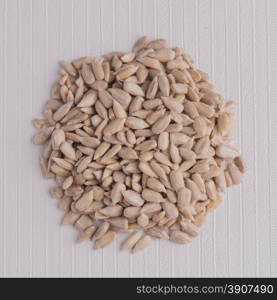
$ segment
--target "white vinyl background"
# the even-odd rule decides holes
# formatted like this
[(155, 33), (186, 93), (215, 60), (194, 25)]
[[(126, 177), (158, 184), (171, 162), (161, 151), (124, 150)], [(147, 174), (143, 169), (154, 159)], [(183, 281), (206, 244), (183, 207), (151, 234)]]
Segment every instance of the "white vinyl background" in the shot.
[[(73, 277), (176, 277), (277, 276), (277, 46), (277, 1), (272, 0), (34, 0), (0, 0), (0, 224), (0, 277)], [(133, 255), (119, 251), (120, 239), (105, 250), (94, 252), (89, 242), (79, 245), (74, 244), (77, 234), (73, 227), (60, 226), (62, 212), (57, 209), (57, 201), (50, 197), (48, 191), (53, 183), (42, 178), (38, 163), (40, 148), (31, 144), (31, 138), (35, 132), (30, 121), (35, 117), (40, 117), (44, 104), (49, 98), (50, 86), (57, 77), (59, 59), (70, 59), (86, 55), (98, 55), (113, 50), (129, 50), (136, 39), (143, 34), (168, 39), (172, 46), (181, 46), (195, 58), (199, 67), (209, 73), (219, 92), (237, 103), (236, 109), (238, 124), (236, 131), (236, 141), (247, 161), (248, 169), (242, 185), (229, 189), (223, 204), (210, 218), (201, 235), (188, 245), (176, 245), (166, 242), (156, 242), (143, 252)]]

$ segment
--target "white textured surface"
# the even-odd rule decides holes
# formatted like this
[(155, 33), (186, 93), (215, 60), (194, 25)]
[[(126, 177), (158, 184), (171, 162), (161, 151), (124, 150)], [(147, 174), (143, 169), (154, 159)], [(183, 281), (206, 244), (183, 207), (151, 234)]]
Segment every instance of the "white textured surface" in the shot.
[[(240, 1), (232, 0), (53, 0), (0, 0), (0, 145), (0, 276), (53, 276), (128, 277), (133, 276), (172, 277), (229, 276), (277, 276), (277, 161), (276, 157), (277, 141), (277, 0)], [(172, 45), (183, 46), (196, 60), (201, 68), (210, 74), (218, 89), (227, 98), (237, 102), (237, 143), (247, 160), (249, 170), (245, 176), (243, 185), (230, 189), (223, 204), (211, 217), (201, 236), (190, 245), (178, 246), (164, 242), (156, 242), (143, 253), (132, 256), (118, 251), (118, 242), (104, 251), (93, 252), (89, 243), (77, 246), (73, 242), (76, 237), (75, 229), (59, 225), (62, 214), (57, 208), (57, 202), (48, 196), (48, 189), (52, 184), (41, 177), (37, 161), (40, 149), (29, 142), (35, 131), (31, 124), (31, 119), (40, 115), (44, 104), (48, 97), (51, 83), (55, 80), (58, 59), (70, 59), (87, 54), (96, 55), (112, 50), (128, 50), (135, 39), (143, 34), (170, 39)]]

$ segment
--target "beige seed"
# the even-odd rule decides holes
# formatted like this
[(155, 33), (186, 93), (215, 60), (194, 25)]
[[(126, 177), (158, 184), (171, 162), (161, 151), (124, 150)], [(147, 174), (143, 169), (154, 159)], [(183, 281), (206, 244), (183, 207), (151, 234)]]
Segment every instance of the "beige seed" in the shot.
[(161, 62), (167, 62), (174, 59), (175, 55), (175, 52), (168, 48), (159, 48), (161, 49), (157, 49), (157, 50), (150, 53), (149, 52), (149, 57), (151, 57), (157, 59)]
[(126, 92), (134, 96), (144, 96), (144, 93), (140, 86), (136, 84), (131, 82), (125, 81), (123, 87)]
[(168, 149), (169, 145), (169, 136), (168, 132), (162, 132), (159, 134), (158, 143), (158, 148), (163, 151)]
[(243, 173), (246, 171), (246, 164), (242, 156), (239, 156), (235, 158), (234, 161), (235, 165), (239, 168), (240, 172)]
[(239, 184), (241, 183), (242, 175), (239, 169), (235, 165), (231, 164), (230, 166), (229, 164), (228, 170), (231, 177), (232, 183), (233, 184)]
[(121, 245), (121, 250), (125, 251), (127, 250), (131, 250), (141, 237), (142, 236), (141, 232), (137, 231), (134, 232), (130, 235), (129, 236)]
[(137, 72), (138, 68), (137, 66), (131, 65), (128, 65), (124, 66), (117, 71), (117, 75), (116, 76), (117, 80), (124, 80), (128, 78)]
[(104, 236), (104, 235), (108, 230), (110, 226), (111, 225), (107, 222), (103, 222), (97, 229), (92, 238), (92, 240), (98, 240)]
[(153, 124), (165, 114), (165, 109), (163, 108), (148, 114), (146, 118), (146, 120), (149, 124)]
[(94, 105), (96, 101), (97, 97), (97, 93), (94, 91), (90, 91), (88, 92), (84, 95), (82, 99), (78, 104), (77, 106), (82, 108), (86, 107), (90, 107)]
[(215, 209), (222, 203), (223, 199), (223, 197), (221, 193), (217, 193), (216, 196), (215, 200), (214, 200), (210, 202), (209, 203), (207, 206), (207, 211), (211, 211)]
[(193, 128), (197, 134), (199, 138), (200, 137), (204, 137), (206, 135), (207, 129), (207, 125), (205, 119), (203, 117), (199, 117), (195, 119), (193, 124)]
[(144, 151), (142, 152), (149, 151), (156, 148), (157, 146), (157, 142), (154, 140), (150, 140), (143, 142), (137, 146), (136, 145), (135, 150), (140, 151)]
[(130, 143), (132, 145), (136, 144), (136, 137), (133, 131), (131, 130), (127, 130), (126, 132), (126, 136), (128, 143)]
[(95, 151), (95, 150), (88, 147), (81, 146), (77, 146), (77, 149), (82, 153), (86, 155), (94, 155)]
[(210, 168), (208, 172), (202, 174), (202, 176), (204, 180), (208, 180), (219, 175), (221, 171), (221, 170), (217, 165), (214, 165), (210, 166)]
[(136, 59), (145, 66), (159, 71), (163, 71), (161, 70), (163, 69), (161, 64), (159, 61), (159, 60), (148, 57), (145, 57), (141, 58)]
[(177, 98), (167, 97), (161, 96), (161, 98), (165, 106), (170, 110), (175, 112), (180, 113), (184, 110), (184, 107), (180, 100)]
[(187, 85), (180, 83), (175, 83), (171, 85), (171, 89), (174, 93), (179, 94), (186, 94), (188, 90), (188, 89)]
[(172, 171), (171, 171), (169, 176), (170, 178), (170, 182), (172, 186), (175, 191), (178, 191), (179, 189), (184, 187), (184, 180), (182, 174), (180, 170), (174, 170)]
[(158, 81), (157, 76), (155, 76), (149, 85), (147, 90), (146, 97), (146, 98), (150, 99), (154, 99), (156, 95), (158, 88)]
[(138, 225), (142, 227), (146, 227), (149, 223), (149, 219), (147, 215), (143, 214), (141, 214), (137, 219), (137, 221)]
[(60, 146), (60, 150), (65, 156), (66, 157), (72, 160), (75, 160), (76, 158), (75, 150), (74, 149), (71, 144), (67, 142), (62, 142)]
[(50, 189), (50, 193), (53, 198), (60, 199), (63, 197), (63, 190), (59, 187), (54, 187)]
[(119, 205), (115, 205), (115, 206), (106, 207), (100, 210), (100, 213), (104, 214), (105, 216), (112, 217), (117, 217), (121, 216), (123, 208)]
[(112, 106), (113, 102), (113, 98), (109, 93), (108, 91), (104, 90), (100, 90), (98, 93), (98, 95), (99, 99), (106, 108), (110, 108)]
[(147, 162), (151, 160), (152, 158), (153, 160), (153, 151), (148, 151), (141, 153), (139, 157), (139, 160), (142, 162)]
[(171, 219), (176, 219), (178, 217), (179, 213), (177, 208), (173, 203), (169, 202), (164, 202), (163, 204), (162, 202), (162, 207), (165, 212), (166, 216)]
[(112, 226), (123, 229), (128, 229), (128, 219), (124, 217), (111, 217), (113, 218), (109, 218), (108, 221)]
[(164, 230), (157, 226), (153, 226), (155, 227), (152, 227), (147, 230), (147, 234), (151, 236), (152, 237), (160, 239), (169, 239), (169, 236), (166, 230)]
[(85, 211), (91, 204), (93, 200), (93, 190), (90, 190), (90, 191), (83, 194), (81, 198), (77, 201), (75, 205), (76, 209), (80, 212)]
[(125, 120), (126, 119), (115, 119), (111, 121), (110, 121), (103, 131), (104, 135), (112, 135), (122, 130), (124, 126)]
[(137, 52), (146, 47), (149, 43), (150, 42), (147, 36), (142, 36), (142, 37), (138, 39), (135, 43), (133, 47), (133, 52)]
[(152, 135), (151, 130), (149, 129), (139, 129), (134, 131), (135, 136), (138, 137), (136, 141), (136, 145), (138, 145), (144, 141), (147, 137), (151, 137)]
[(126, 126), (132, 129), (141, 129), (148, 128), (149, 126), (149, 124), (148, 124), (143, 120), (139, 118), (133, 117), (128, 117), (126, 121)]
[(116, 71), (121, 68), (122, 64), (122, 62), (119, 58), (118, 55), (120, 56), (123, 54), (121, 53), (114, 53), (114, 54), (113, 58), (112, 56), (111, 67)]
[(96, 112), (102, 119), (106, 119), (108, 115), (107, 114), (107, 110), (103, 104), (101, 103), (103, 102), (97, 101), (96, 100), (95, 107)]
[(99, 146), (100, 142), (99, 139), (92, 137), (88, 137), (88, 136), (86, 137), (82, 137), (78, 140), (85, 146), (95, 148), (98, 146)]
[(238, 151), (234, 148), (230, 146), (226, 145), (221, 145), (216, 148), (216, 155), (219, 157), (227, 159), (236, 158), (234, 157), (238, 156)]
[(89, 216), (85, 215), (83, 215), (75, 222), (74, 226), (81, 231), (85, 231), (88, 228), (93, 225), (92, 220)]
[(176, 69), (183, 70), (189, 67), (189, 66), (185, 61), (181, 60), (180, 60), (174, 59), (176, 60), (172, 60), (167, 63), (167, 69), (170, 70)]
[(118, 145), (114, 145), (111, 149), (107, 151), (105, 155), (102, 157), (101, 162), (103, 162), (107, 161), (117, 154), (120, 150), (121, 149), (121, 145), (117, 144)]
[(58, 109), (53, 115), (53, 117), (54, 121), (58, 121), (62, 119), (70, 110), (72, 106), (73, 102), (68, 102), (70, 103), (67, 103), (63, 105), (59, 108)]
[(118, 152), (118, 156), (122, 158), (123, 159), (129, 160), (133, 160), (138, 159), (138, 155), (136, 151), (133, 149), (129, 147), (122, 147), (120, 151)]
[(104, 79), (106, 82), (110, 82), (111, 77), (110, 68), (110, 64), (107, 62), (103, 62), (102, 66), (104, 74)]
[(227, 113), (222, 113), (224, 114), (220, 114), (218, 118), (217, 123), (218, 132), (222, 135), (228, 135), (228, 134), (232, 127), (232, 123), (230, 117)]
[(63, 183), (62, 188), (65, 190), (69, 188), (73, 183), (73, 176), (70, 176), (66, 178)]
[(209, 150), (210, 145), (210, 141), (208, 137), (202, 137), (204, 138), (200, 138), (195, 144), (194, 148), (194, 152), (198, 155), (205, 153)]
[(127, 116), (126, 112), (120, 103), (119, 103), (115, 100), (113, 100), (113, 111), (115, 115), (116, 118), (121, 119), (125, 119)]
[(195, 182), (188, 178), (186, 178), (186, 184), (187, 188), (191, 190), (192, 194), (192, 201), (202, 200), (200, 199), (202, 199), (202, 195), (200, 190)]
[(230, 173), (227, 171), (224, 172), (224, 174), (227, 188), (228, 187), (230, 186), (233, 185), (232, 179)]
[(72, 212), (71, 210), (70, 212), (66, 213), (63, 219), (62, 224), (65, 225), (72, 225), (79, 219), (80, 215), (80, 214)]
[(150, 176), (147, 180), (147, 185), (150, 189), (159, 193), (166, 193), (166, 191), (165, 187), (160, 181), (155, 178), (151, 177)]
[(204, 103), (200, 102), (193, 102), (195, 107), (196, 107), (198, 112), (199, 113), (194, 112), (193, 114), (198, 116), (198, 113), (201, 115), (207, 117), (207, 118), (211, 118), (214, 114), (215, 113), (214, 108)]
[(126, 190), (126, 188), (124, 184), (119, 182), (117, 182), (113, 187), (112, 191), (111, 192), (111, 197), (112, 201), (114, 204), (119, 202), (121, 201), (123, 196), (122, 193), (122, 192)]
[(205, 212), (201, 212), (203, 213), (199, 213), (194, 219), (194, 224), (199, 227), (203, 226), (206, 222), (207, 218), (206, 217)]
[(88, 156), (84, 158), (83, 158), (79, 164), (78, 163), (77, 169), (77, 173), (81, 173), (86, 169), (87, 169), (88, 166), (92, 159), (92, 156)]
[(74, 76), (76, 75), (76, 71), (73, 65), (70, 63), (63, 60), (61, 61), (60, 62), (61, 66), (65, 68), (64, 69), (71, 75)]
[(123, 214), (126, 218), (131, 219), (137, 218), (138, 217), (140, 213), (140, 209), (142, 208), (134, 206), (129, 206), (124, 209), (124, 213)]
[(144, 204), (140, 211), (140, 213), (149, 214), (159, 212), (161, 209), (161, 205), (158, 203), (147, 203), (145, 204)]
[(75, 104), (79, 103), (82, 98), (84, 94), (84, 85), (82, 85), (78, 87), (75, 93), (74, 102)]
[(66, 170), (70, 170), (69, 171), (73, 169), (73, 165), (64, 159), (55, 157), (52, 158), (52, 159), (57, 165)]
[(176, 146), (172, 143), (169, 148), (170, 158), (171, 156), (171, 161), (176, 164), (180, 164), (182, 160), (182, 159), (179, 152), (178, 147)]
[(177, 132), (175, 132), (170, 134), (170, 139), (171, 143), (172, 143), (177, 146), (182, 145), (184, 145), (190, 141), (190, 137), (183, 133)]
[(204, 181), (201, 175), (197, 173), (193, 174), (191, 177), (192, 179), (196, 184), (202, 193), (206, 193), (206, 190)]
[(139, 206), (139, 207), (143, 205), (144, 203), (144, 201), (138, 193), (131, 190), (125, 190), (127, 191), (122, 191), (123, 196), (126, 202), (127, 201), (130, 205), (135, 206)]
[[(42, 129), (47, 123), (48, 122), (44, 119), (36, 119), (36, 118), (32, 120), (33, 124), (36, 129)], [(59, 107), (58, 105), (57, 109)], [(57, 100), (52, 100), (55, 101)]]
[(96, 160), (105, 154), (108, 149), (109, 149), (111, 145), (110, 144), (106, 142), (102, 142), (96, 149), (94, 153), (93, 159)]
[(184, 105), (184, 110), (189, 116), (190, 117), (193, 119), (197, 118), (198, 116), (199, 118), (199, 114), (194, 102), (187, 101)]
[(47, 120), (50, 125), (55, 125), (55, 121), (53, 119), (53, 113), (51, 109), (45, 109), (44, 112), (43, 112)]
[(167, 78), (164, 74), (160, 74), (158, 77), (158, 82), (159, 88), (161, 92), (162, 96), (164, 96), (168, 97), (170, 93), (170, 87), (169, 82)]
[(163, 132), (168, 126), (171, 120), (171, 118), (170, 114), (167, 114), (155, 122), (151, 129), (154, 134), (159, 134)]
[(213, 180), (210, 180), (205, 183), (206, 192), (209, 199), (214, 200), (216, 199), (216, 188), (215, 184)]
[(140, 162), (139, 165), (139, 169), (146, 175), (151, 177), (155, 177), (156, 178), (161, 177), (166, 180), (166, 176), (165, 173), (161, 167), (154, 161), (150, 161), (150, 165), (148, 162)]
[(95, 76), (96, 79), (99, 80), (103, 80), (105, 75), (104, 72), (102, 64), (102, 61), (96, 60), (98, 59), (93, 59), (91, 63), (93, 72)]
[(162, 105), (162, 101), (159, 99), (158, 98), (154, 99), (148, 100), (143, 103), (143, 108), (147, 110), (152, 110), (157, 108), (161, 106)]
[(198, 236), (200, 232), (199, 228), (192, 223), (187, 221), (184, 221), (180, 222), (181, 227), (182, 231), (183, 231), (189, 235), (193, 237)]
[(209, 161), (205, 160), (201, 160), (197, 162), (194, 166), (194, 167), (189, 170), (190, 173), (204, 173), (209, 171)]
[(54, 127), (44, 127), (35, 135), (33, 139), (33, 143), (37, 145), (41, 145), (45, 143), (51, 135), (54, 129)]
[(150, 202), (160, 203), (165, 201), (160, 193), (150, 189), (144, 189), (142, 192), (142, 198), (147, 201)]
[(200, 96), (198, 92), (189, 86), (188, 85), (188, 90), (187, 95), (189, 99), (195, 102), (201, 101), (200, 100)]
[(175, 230), (177, 231), (172, 231), (170, 235), (170, 240), (173, 242), (181, 244), (187, 243), (191, 242), (191, 239), (188, 234), (184, 233), (186, 232), (179, 231)]
[(183, 83), (189, 83), (189, 81), (185, 73), (185, 72), (182, 71), (175, 68), (174, 68), (171, 73), (171, 75), (175, 78), (176, 82)]
[(188, 188), (184, 187), (181, 187), (177, 192), (177, 204), (179, 208), (183, 207), (184, 206), (189, 206), (191, 202), (191, 192)]
[(96, 241), (94, 246), (94, 250), (101, 249), (107, 247), (115, 238), (116, 237), (116, 233), (113, 231), (108, 231), (100, 238)]
[(136, 244), (134, 245), (133, 252), (133, 253), (137, 253), (137, 252), (142, 250), (149, 246), (152, 240), (150, 236), (146, 235), (142, 237), (136, 242)]
[(149, 73), (149, 72), (146, 68), (142, 67), (139, 67), (136, 73), (137, 81), (137, 83), (143, 84), (145, 81)]
[(85, 63), (83, 63), (81, 71), (81, 74), (84, 80), (87, 84), (91, 84), (94, 83), (95, 79), (94, 74), (93, 74), (91, 66)]
[(83, 232), (81, 234), (78, 238), (76, 242), (79, 243), (83, 242), (91, 238), (94, 233), (96, 230), (96, 226), (91, 226), (89, 227)]
[(80, 114), (80, 111), (74, 107), (74, 108), (71, 109), (64, 118), (60, 121), (62, 124), (66, 124), (67, 123), (72, 119)]
[(131, 97), (127, 92), (117, 88), (111, 88), (113, 89), (109, 89), (109, 91), (114, 99), (118, 101), (123, 107), (125, 110), (128, 107), (131, 101)]
[(81, 186), (73, 185), (72, 186), (68, 188), (65, 192), (65, 195), (68, 196), (73, 197), (77, 197), (79, 198), (83, 192), (84, 191), (82, 187)]
[(195, 160), (196, 158), (196, 154), (191, 150), (181, 147), (179, 149), (180, 156), (181, 155), (184, 160)]
[(226, 181), (224, 173), (225, 172), (221, 172), (219, 175), (214, 178), (216, 185), (217, 190), (221, 192), (224, 192), (226, 189)]
[(52, 146), (53, 150), (59, 150), (60, 145), (64, 142), (65, 142), (65, 134), (63, 130), (61, 129), (55, 129), (52, 134), (51, 138)]

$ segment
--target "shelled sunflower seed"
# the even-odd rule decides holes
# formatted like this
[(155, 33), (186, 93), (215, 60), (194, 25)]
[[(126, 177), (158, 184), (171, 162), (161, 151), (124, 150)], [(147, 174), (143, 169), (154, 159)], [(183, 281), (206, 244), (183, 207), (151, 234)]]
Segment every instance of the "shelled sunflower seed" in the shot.
[(233, 145), (232, 134), (236, 122), (232, 111), (234, 102), (226, 101), (216, 92), (206, 73), (196, 68), (192, 59), (181, 47), (171, 48), (164, 39), (150, 40), (144, 36), (135, 43), (132, 52), (112, 52), (100, 58), (90, 57), (82, 57), (70, 62), (62, 61), (59, 78), (52, 88), (51, 97), (45, 106), (44, 119), (35, 119), (34, 124), (38, 131), (33, 140), (34, 144), (46, 146), (39, 160), (45, 178), (54, 178), (57, 185), (51, 189), (51, 194), (59, 200), (59, 206), (65, 213), (62, 224), (71, 224), (81, 232), (77, 243), (90, 239), (95, 242), (93, 249), (100, 249), (109, 245), (115, 238), (117, 232), (131, 233), (122, 244), (121, 249), (136, 252), (145, 248), (150, 244), (152, 239), (164, 239), (177, 243), (187, 243), (199, 234), (199, 229), (205, 222), (207, 215), (223, 201), (222, 194), (229, 186), (240, 183), (246, 168), (242, 157)]

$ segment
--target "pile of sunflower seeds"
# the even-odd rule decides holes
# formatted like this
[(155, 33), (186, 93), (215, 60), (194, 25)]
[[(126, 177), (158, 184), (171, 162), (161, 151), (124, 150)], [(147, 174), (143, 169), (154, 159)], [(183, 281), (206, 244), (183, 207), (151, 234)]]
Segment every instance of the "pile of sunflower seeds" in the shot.
[(34, 124), (38, 131), (33, 140), (34, 144), (45, 145), (44, 151), (40, 158), (40, 163), (43, 175), (47, 178), (54, 178), (57, 184), (51, 191), (52, 195), (59, 199), (59, 206), (65, 213), (62, 223), (74, 225), (80, 232), (78, 243), (90, 239), (94, 241), (94, 249), (104, 248), (114, 240), (117, 232), (131, 233), (122, 245), (122, 249), (136, 252), (148, 246), (152, 239), (167, 239), (176, 243), (186, 243), (199, 234), (199, 227), (205, 223), (206, 216), (220, 204), (226, 187), (240, 183), (246, 165), (239, 153), (232, 145), (232, 133), (235, 123), (232, 111), (234, 102), (226, 101), (216, 92), (206, 73), (196, 68), (191, 57), (178, 47), (171, 49), (165, 39), (150, 40), (144, 36), (135, 43), (131, 53), (113, 52), (100, 58), (90, 57), (81, 57), (71, 62), (61, 61), (60, 79), (53, 85), (50, 99), (45, 106), (43, 119), (35, 119)]

